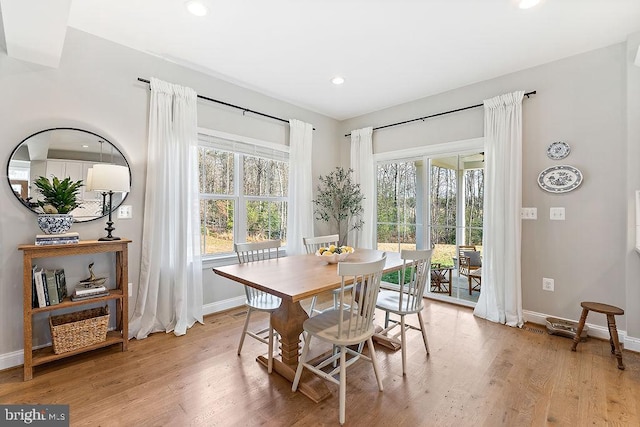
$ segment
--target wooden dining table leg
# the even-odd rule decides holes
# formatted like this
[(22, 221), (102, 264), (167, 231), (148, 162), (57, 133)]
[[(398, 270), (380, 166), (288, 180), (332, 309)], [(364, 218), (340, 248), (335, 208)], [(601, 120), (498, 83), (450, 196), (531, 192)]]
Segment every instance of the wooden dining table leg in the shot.
[[(271, 314), (271, 325), (278, 333), (280, 337), (281, 360), (274, 358), (273, 363), (273, 370), (289, 381), (293, 382), (299, 359), (300, 347), (300, 336), (303, 331), (303, 323), (309, 317), (299, 302), (293, 302), (283, 299), (279, 308)], [(315, 402), (319, 402), (325, 399), (331, 395), (330, 391), (324, 382), (318, 377), (307, 372), (304, 372), (298, 387), (301, 392)], [(268, 364), (268, 359), (264, 356), (259, 356), (257, 360), (266, 367)]]

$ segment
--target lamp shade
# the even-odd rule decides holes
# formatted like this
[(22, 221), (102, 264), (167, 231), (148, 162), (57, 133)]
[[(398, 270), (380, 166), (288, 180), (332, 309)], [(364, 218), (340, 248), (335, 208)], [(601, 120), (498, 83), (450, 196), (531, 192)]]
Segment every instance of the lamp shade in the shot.
[(85, 187), (86, 191), (93, 191), (92, 179), (93, 169), (94, 168), (88, 168), (87, 170), (87, 174)]
[(106, 164), (95, 164), (92, 169), (91, 178), (91, 191), (101, 191), (126, 192), (130, 192), (130, 184), (129, 169), (125, 166)]

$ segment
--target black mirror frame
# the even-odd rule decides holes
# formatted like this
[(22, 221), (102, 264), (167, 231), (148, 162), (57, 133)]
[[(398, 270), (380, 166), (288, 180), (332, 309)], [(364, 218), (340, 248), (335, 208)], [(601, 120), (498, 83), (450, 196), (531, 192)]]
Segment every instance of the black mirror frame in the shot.
[[(19, 202), (33, 213), (37, 215), (40, 214), (24, 200), (16, 195), (13, 189), (9, 175), (10, 163), (18, 149), (28, 140), (33, 137), (42, 133), (58, 130), (69, 130), (82, 132), (90, 134), (110, 144), (122, 157), (129, 171), (129, 177), (130, 185), (132, 182), (132, 175), (131, 168), (127, 159), (123, 152), (114, 144), (106, 138), (94, 132), (83, 129), (70, 127), (56, 127), (39, 131), (32, 134), (23, 139), (12, 151), (8, 159), (6, 169), (7, 182), (14, 196)], [(85, 223), (108, 217), (109, 213), (108, 211), (94, 218), (78, 221), (74, 219), (74, 223)], [(131, 191), (128, 191), (116, 208), (116, 209), (124, 203)], [(113, 212), (114, 208), (110, 208), (111, 212)]]

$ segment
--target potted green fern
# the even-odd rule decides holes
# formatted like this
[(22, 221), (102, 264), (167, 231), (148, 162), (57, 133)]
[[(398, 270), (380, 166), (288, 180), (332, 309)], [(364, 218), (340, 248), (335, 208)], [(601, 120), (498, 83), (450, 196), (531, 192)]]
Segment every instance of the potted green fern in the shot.
[(68, 232), (73, 222), (73, 216), (69, 213), (79, 206), (78, 198), (80, 189), (83, 185), (82, 180), (74, 181), (68, 177), (62, 180), (54, 176), (51, 180), (45, 177), (41, 176), (33, 182), (44, 199), (36, 201), (43, 212), (38, 217), (38, 224), (42, 230), (47, 234), (56, 234)]

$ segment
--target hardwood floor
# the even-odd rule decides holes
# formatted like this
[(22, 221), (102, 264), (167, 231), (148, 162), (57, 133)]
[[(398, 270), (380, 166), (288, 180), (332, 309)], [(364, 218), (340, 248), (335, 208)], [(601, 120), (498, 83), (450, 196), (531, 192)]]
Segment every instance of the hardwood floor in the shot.
[[(510, 328), (475, 318), (470, 309), (427, 300), (423, 311), (432, 354), (427, 358), (419, 331), (408, 331), (408, 375), (402, 378), (401, 353), (376, 345), (385, 391), (379, 393), (370, 363), (360, 362), (347, 369), (347, 426), (417, 426), (640, 425), (640, 354), (624, 350), (625, 371), (618, 370), (608, 342), (590, 338), (571, 353), (571, 339), (546, 334), (541, 326), (528, 325), (523, 329)], [(327, 383), (334, 396), (317, 404), (300, 394), (291, 392), (291, 384), (275, 374), (268, 375), (265, 368), (255, 361), (255, 357), (266, 350), (263, 344), (247, 338), (241, 357), (235, 354), (244, 316), (243, 308), (206, 317), (204, 325), (195, 325), (186, 336), (176, 337), (172, 334), (155, 334), (143, 341), (131, 340), (128, 352), (122, 353), (115, 347), (77, 356), (37, 368), (32, 381), (22, 382), (22, 368), (0, 372), (0, 403), (69, 404), (71, 426), (205, 426), (286, 425), (303, 426), (338, 425), (337, 386)], [(252, 322), (266, 323), (267, 316), (252, 315)]]

